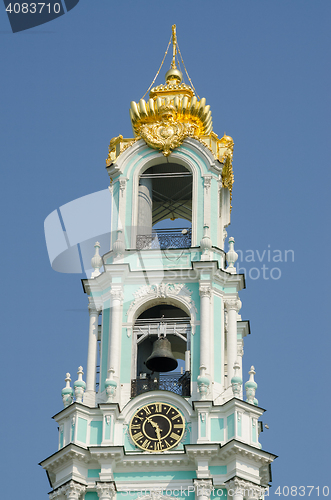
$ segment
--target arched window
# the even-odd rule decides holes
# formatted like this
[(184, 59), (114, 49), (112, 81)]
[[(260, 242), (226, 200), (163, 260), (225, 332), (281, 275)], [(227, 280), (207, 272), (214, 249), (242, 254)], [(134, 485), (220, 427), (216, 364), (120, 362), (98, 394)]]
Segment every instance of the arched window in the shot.
[(191, 246), (192, 206), (192, 173), (184, 166), (174, 163), (158, 165), (149, 168), (141, 174), (139, 179), (138, 208), (137, 249), (147, 248), (187, 248)]
[[(185, 312), (177, 307), (163, 303), (152, 307), (144, 311), (136, 320), (133, 331), (136, 350), (135, 355), (136, 379), (132, 381), (132, 397), (143, 392), (154, 390), (168, 390), (186, 397), (190, 397), (190, 337), (191, 333), (190, 318)], [(156, 340), (163, 336), (170, 342), (172, 354), (176, 359), (179, 365), (174, 370), (165, 372), (147, 369), (146, 362), (153, 352), (153, 346)]]

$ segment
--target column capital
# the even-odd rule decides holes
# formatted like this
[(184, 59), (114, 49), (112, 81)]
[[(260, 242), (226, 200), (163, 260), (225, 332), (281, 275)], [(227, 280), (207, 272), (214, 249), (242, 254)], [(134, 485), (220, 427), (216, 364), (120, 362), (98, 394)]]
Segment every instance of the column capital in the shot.
[(97, 493), (100, 500), (106, 500), (111, 499), (115, 496), (116, 490), (114, 484), (114, 482), (97, 482), (96, 485)]
[(72, 480), (64, 485), (58, 488), (49, 494), (49, 500), (55, 500), (61, 497), (65, 496), (67, 500), (79, 500), (83, 494), (86, 490), (86, 486), (82, 485), (82, 484)]
[(200, 285), (199, 288), (200, 297), (206, 297), (210, 298), (211, 296), (211, 287), (208, 285)]
[(224, 304), (227, 310), (227, 311), (234, 310), (237, 312), (239, 311), (242, 305), (241, 300), (237, 298), (233, 298), (231, 299), (224, 299)]
[(213, 489), (213, 484), (211, 479), (195, 479), (194, 478), (193, 483), (195, 489), (196, 497), (198, 498), (202, 496), (203, 497), (210, 497), (211, 493)]
[(112, 288), (110, 292), (111, 296), (113, 300), (120, 300), (122, 302), (124, 298), (124, 295), (122, 289), (116, 288)]
[(232, 490), (231, 495), (232, 497), (237, 494), (241, 494), (244, 498), (251, 499), (255, 499), (257, 500), (261, 498), (267, 489), (256, 484), (236, 477), (235, 477), (226, 482), (227, 491)]

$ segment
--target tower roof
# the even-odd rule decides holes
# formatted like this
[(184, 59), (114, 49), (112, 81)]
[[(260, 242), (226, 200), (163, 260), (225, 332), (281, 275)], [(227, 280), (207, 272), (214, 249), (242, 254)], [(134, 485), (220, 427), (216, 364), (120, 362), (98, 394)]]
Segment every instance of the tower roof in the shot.
[(185, 138), (189, 136), (198, 137), (210, 134), (212, 130), (212, 119), (210, 106), (206, 104), (206, 98), (199, 100), (191, 86), (182, 82), (183, 77), (182, 73), (176, 66), (177, 43), (176, 26), (172, 25), (173, 54), (171, 66), (165, 76), (165, 83), (152, 88), (147, 102), (142, 98), (138, 103), (131, 101), (130, 116), (135, 137), (140, 136), (152, 147), (161, 149), (164, 155), (168, 156), (172, 149), (179, 146)]

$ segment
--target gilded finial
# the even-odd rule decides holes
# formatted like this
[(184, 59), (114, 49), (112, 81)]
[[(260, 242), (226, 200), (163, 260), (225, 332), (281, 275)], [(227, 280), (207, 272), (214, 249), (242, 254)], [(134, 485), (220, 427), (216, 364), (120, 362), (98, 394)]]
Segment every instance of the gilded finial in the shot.
[(176, 28), (176, 24), (172, 25), (172, 33), (173, 51), (173, 56), (171, 66), (172, 69), (176, 69), (176, 60), (175, 60), (177, 52), (177, 45)]
[(177, 47), (176, 24), (172, 25), (172, 35), (173, 51), (173, 55), (170, 69), (166, 72), (165, 79), (167, 84), (172, 84), (174, 83), (179, 85), (182, 81), (183, 77), (182, 72), (177, 68), (176, 63)]

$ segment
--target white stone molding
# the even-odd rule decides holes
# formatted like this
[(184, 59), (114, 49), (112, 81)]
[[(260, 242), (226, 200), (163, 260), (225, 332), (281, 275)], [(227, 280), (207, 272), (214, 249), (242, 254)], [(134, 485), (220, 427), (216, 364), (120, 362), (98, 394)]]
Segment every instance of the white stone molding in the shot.
[(197, 309), (194, 302), (191, 297), (193, 292), (189, 290), (185, 284), (159, 283), (161, 284), (145, 285), (141, 286), (137, 291), (133, 293), (134, 299), (131, 303), (127, 312), (128, 322), (133, 324), (134, 320), (134, 312), (143, 304), (147, 301), (160, 298), (171, 298), (176, 299), (181, 302), (190, 313), (192, 318), (195, 324)]
[(262, 487), (258, 485), (242, 479), (236, 477), (225, 483), (228, 491), (228, 496), (236, 500), (240, 500), (245, 499), (246, 500), (254, 499), (259, 500), (264, 494), (268, 488)]
[(205, 175), (203, 176), (204, 182), (204, 197), (203, 204), (204, 220), (204, 224), (206, 224), (210, 227), (211, 215), (211, 184), (212, 176), (210, 175)]
[(96, 488), (98, 496), (100, 500), (108, 500), (113, 499), (116, 493), (116, 490), (113, 482), (97, 482), (96, 484)]
[(83, 485), (75, 481), (71, 480), (70, 482), (58, 488), (54, 491), (49, 494), (49, 500), (54, 500), (64, 496), (68, 500), (77, 500), (81, 499), (86, 490), (86, 486)]
[(195, 490), (195, 494), (196, 500), (209, 500), (210, 498), (211, 493), (213, 489), (213, 484), (211, 479), (194, 479), (193, 482)]

